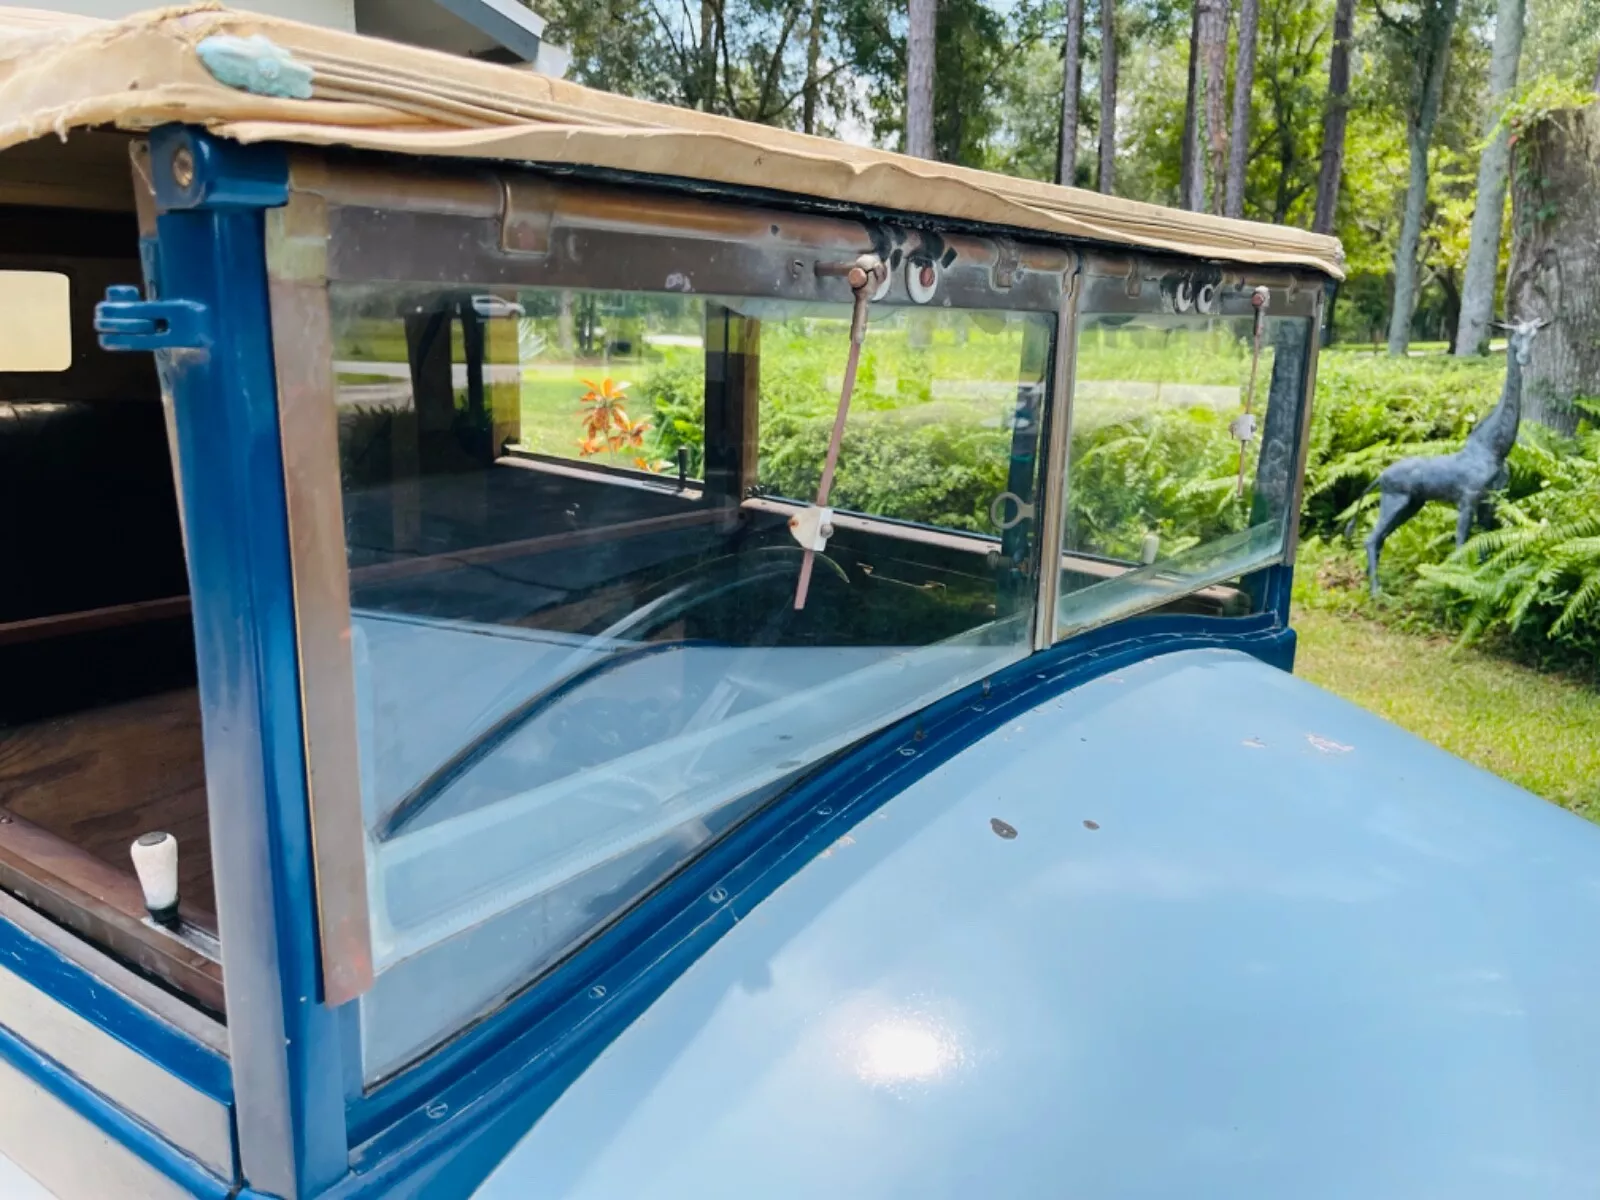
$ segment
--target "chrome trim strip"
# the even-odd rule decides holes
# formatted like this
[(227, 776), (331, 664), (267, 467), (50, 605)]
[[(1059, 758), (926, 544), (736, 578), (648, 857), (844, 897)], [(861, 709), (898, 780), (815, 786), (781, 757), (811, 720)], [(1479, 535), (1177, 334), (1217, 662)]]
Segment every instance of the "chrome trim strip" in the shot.
[(329, 239), (327, 205), (319, 195), (291, 189), (287, 206), (267, 211), (266, 251), (300, 677), (300, 699), (317, 896), (324, 999), (331, 1007), (345, 1003), (370, 990), (374, 980), (356, 708), (350, 591), (342, 505), (332, 333), (326, 270)]
[(1033, 643), (1036, 652), (1054, 644), (1061, 571), (1061, 552), (1065, 525), (1067, 473), (1075, 373), (1078, 300), (1083, 290), (1079, 264), (1075, 264), (1066, 279), (1064, 296), (1059, 308), (1044, 476), (1042, 483), (1042, 511), (1037, 533), (1037, 595)]

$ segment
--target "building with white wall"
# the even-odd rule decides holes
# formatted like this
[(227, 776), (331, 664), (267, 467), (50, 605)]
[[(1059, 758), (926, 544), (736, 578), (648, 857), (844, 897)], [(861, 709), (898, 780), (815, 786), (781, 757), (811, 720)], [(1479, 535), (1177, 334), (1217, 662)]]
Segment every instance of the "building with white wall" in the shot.
[[(518, 0), (224, 0), (234, 7), (507, 64), (526, 64), (540, 73), (564, 75), (569, 55), (543, 40), (544, 20)], [(31, 0), (34, 7), (112, 19), (161, 6), (162, 0)]]

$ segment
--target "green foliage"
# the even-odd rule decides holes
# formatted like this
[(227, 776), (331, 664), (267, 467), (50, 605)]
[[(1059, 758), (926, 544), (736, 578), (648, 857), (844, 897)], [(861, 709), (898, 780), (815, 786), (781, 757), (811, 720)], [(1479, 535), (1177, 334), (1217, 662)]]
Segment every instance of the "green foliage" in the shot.
[(1596, 100), (1593, 88), (1569, 79), (1546, 75), (1536, 78), (1519, 90), (1506, 107), (1496, 128), (1509, 130), (1513, 145), (1554, 113), (1565, 110), (1585, 107)]
[(1421, 567), (1422, 591), (1437, 598), (1462, 620), (1463, 640), (1474, 641), (1489, 632), (1543, 635), (1595, 654), (1600, 653), (1600, 485), (1600, 433), (1589, 431), (1576, 441), (1566, 441), (1537, 428), (1516, 449), (1512, 462), (1512, 494), (1495, 508), (1502, 527), (1478, 534), (1441, 564)]
[(1238, 491), (1239, 443), (1229, 435), (1225, 416), (1209, 409), (1159, 409), (1131, 420), (1109, 424), (1073, 440), (1068, 508), (1073, 544), (1123, 559), (1137, 559), (1146, 533), (1160, 535), (1163, 555), (1174, 555), (1193, 546), (1248, 527), (1251, 472), (1247, 469), (1245, 494)]
[(679, 447), (688, 449), (688, 475), (698, 477), (703, 473), (704, 387), (704, 367), (698, 357), (681, 356), (675, 361), (670, 361), (650, 374), (639, 392), (654, 415), (653, 424), (652, 457), (669, 463), (669, 469), (675, 470)]
[[(843, 440), (830, 504), (898, 519), (978, 532), (993, 532), (987, 509), (995, 496), (1006, 490), (1010, 431), (942, 422), (928, 423), (900, 413), (873, 413), (864, 420), (852, 420)], [(795, 498), (814, 497), (833, 420), (781, 411), (762, 429), (762, 486), (772, 493)]]

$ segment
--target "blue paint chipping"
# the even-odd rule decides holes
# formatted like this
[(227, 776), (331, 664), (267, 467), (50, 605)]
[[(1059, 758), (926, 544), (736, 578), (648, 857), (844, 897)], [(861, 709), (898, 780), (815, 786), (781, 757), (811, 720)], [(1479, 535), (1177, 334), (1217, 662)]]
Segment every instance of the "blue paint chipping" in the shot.
[(82, 1083), (80, 1079), (0, 1025), (0, 1058), (56, 1097), (126, 1149), (201, 1200), (222, 1200), (235, 1194), (231, 1183), (224, 1181), (121, 1108)]
[(256, 95), (303, 100), (312, 98), (313, 69), (264, 36), (259, 34), (246, 37), (214, 35), (200, 42), (196, 52), (208, 71), (221, 83)]
[(157, 1017), (10, 922), (0, 921), (0, 965), (34, 986), (114, 1038), (219, 1103), (230, 1106), (233, 1096), (231, 1075), (227, 1059)]

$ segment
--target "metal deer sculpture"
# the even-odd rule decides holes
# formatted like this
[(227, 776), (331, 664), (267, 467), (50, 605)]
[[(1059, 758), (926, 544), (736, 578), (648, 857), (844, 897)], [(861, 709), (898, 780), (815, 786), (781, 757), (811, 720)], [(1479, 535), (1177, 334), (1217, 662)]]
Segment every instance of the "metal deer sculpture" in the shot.
[[(1379, 489), (1381, 494), (1377, 523), (1366, 541), (1369, 586), (1374, 597), (1379, 593), (1378, 566), (1382, 545), (1394, 531), (1417, 514), (1427, 501), (1449, 502), (1458, 508), (1456, 545), (1465, 543), (1479, 508), (1488, 493), (1506, 486), (1506, 459), (1517, 438), (1521, 412), (1522, 369), (1527, 365), (1533, 336), (1549, 322), (1542, 320), (1530, 320), (1498, 327), (1510, 330), (1506, 376), (1501, 398), (1494, 410), (1471, 431), (1463, 450), (1444, 456), (1406, 458), (1387, 467), (1365, 491)], [(1355, 524), (1354, 517), (1345, 531), (1348, 538)]]

